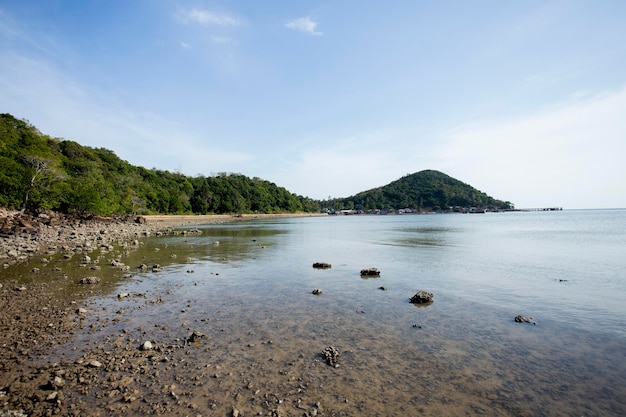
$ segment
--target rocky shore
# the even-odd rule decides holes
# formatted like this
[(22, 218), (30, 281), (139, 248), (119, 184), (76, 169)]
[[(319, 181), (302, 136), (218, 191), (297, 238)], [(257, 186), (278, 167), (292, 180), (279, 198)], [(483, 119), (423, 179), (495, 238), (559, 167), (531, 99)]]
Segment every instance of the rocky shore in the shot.
[[(142, 237), (171, 233), (173, 227), (221, 223), (281, 215), (211, 216), (154, 216), (80, 219), (53, 213), (35, 216), (2, 210), (0, 214), (0, 260), (4, 267), (5, 276), (0, 276), (0, 417), (88, 415), (189, 415), (201, 415), (192, 402), (184, 400), (174, 386), (160, 387), (158, 374), (171, 373), (170, 379), (177, 379), (177, 364), (185, 360), (185, 347), (192, 342), (172, 340), (168, 345), (151, 346), (139, 334), (117, 339), (89, 340), (82, 348), (83, 354), (75, 358), (53, 358), (49, 355), (57, 348), (75, 342), (75, 335), (101, 331), (113, 323), (88, 305), (97, 285), (81, 285), (68, 277), (65, 264), (73, 264), (71, 259), (88, 259), (96, 253), (106, 253), (112, 257), (123, 248), (139, 247)], [(153, 383), (139, 382), (149, 369), (156, 374)], [(25, 281), (13, 280), (13, 268), (25, 271)], [(55, 258), (66, 260), (53, 268), (46, 263)], [(145, 294), (126, 294), (128, 298), (145, 298)], [(72, 291), (61, 291), (71, 286)], [(239, 412), (233, 408), (233, 416)], [(93, 263), (92, 268), (101, 268)]]
[(51, 212), (34, 215), (0, 209), (0, 263), (5, 267), (35, 256), (58, 253), (87, 252), (114, 244), (133, 240), (166, 230), (172, 227), (205, 224), (211, 224), (265, 218), (305, 216), (312, 216), (316, 214), (257, 214), (235, 215), (158, 215), (115, 217), (101, 217), (79, 218)]

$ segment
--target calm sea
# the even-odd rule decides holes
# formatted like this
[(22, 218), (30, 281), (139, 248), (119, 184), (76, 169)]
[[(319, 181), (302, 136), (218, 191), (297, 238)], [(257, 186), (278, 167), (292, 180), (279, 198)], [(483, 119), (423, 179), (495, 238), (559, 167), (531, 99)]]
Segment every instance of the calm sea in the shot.
[[(180, 338), (193, 329), (210, 335), (210, 349), (193, 351), (193, 360), (251, 381), (263, 391), (283, 391), (284, 407), (296, 404), (321, 404), (329, 415), (413, 415), (626, 416), (626, 210), (566, 210), (557, 212), (529, 212), (477, 214), (369, 216), (336, 216), (267, 220), (200, 227), (202, 235), (172, 236), (148, 239), (130, 262), (160, 263), (166, 267), (158, 274), (147, 272), (119, 284), (117, 290), (143, 292), (161, 301), (147, 308), (126, 308), (126, 328), (136, 326), (156, 341), (163, 333), (146, 333), (153, 323), (180, 330)], [(210, 378), (203, 384), (207, 396), (230, 396), (238, 388)], [(342, 352), (337, 369), (327, 366), (319, 355), (329, 345)], [(422, 308), (408, 302), (419, 289), (434, 293), (434, 303)], [(252, 414), (265, 411), (253, 408), (257, 390), (240, 398), (239, 408)], [(379, 268), (380, 278), (360, 278), (361, 268)], [(517, 314), (532, 316), (536, 324), (513, 322)], [(312, 269), (313, 262), (331, 262), (330, 270)], [(113, 293), (103, 304), (121, 305)], [(322, 295), (312, 295), (313, 289), (322, 289)], [(287, 416), (300, 410), (287, 408)]]

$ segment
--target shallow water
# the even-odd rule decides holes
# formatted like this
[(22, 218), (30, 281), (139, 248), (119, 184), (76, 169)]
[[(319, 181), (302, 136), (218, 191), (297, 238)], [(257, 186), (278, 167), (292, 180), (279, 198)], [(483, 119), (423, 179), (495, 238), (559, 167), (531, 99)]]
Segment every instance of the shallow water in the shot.
[[(284, 415), (298, 415), (317, 406), (324, 415), (409, 415), (626, 416), (626, 256), (626, 211), (608, 210), (464, 215), (349, 216), (271, 220), (201, 227), (201, 236), (169, 236), (149, 239), (124, 260), (128, 265), (160, 263), (164, 271), (139, 273), (129, 280), (102, 269), (104, 295), (91, 300), (92, 308), (101, 311), (93, 323), (108, 323), (77, 336), (76, 344), (122, 334), (166, 344), (184, 338), (194, 329), (207, 335), (201, 346), (190, 349), (171, 360), (195, 364), (189, 368), (161, 370), (160, 379), (175, 381), (206, 415), (224, 415), (235, 406), (245, 415), (267, 412), (271, 405), (282, 408)], [(422, 308), (408, 303), (409, 298), (421, 288), (434, 293), (434, 303)], [(327, 345), (342, 351), (338, 369), (325, 364), (320, 354)], [(359, 270), (373, 266), (381, 270), (380, 278), (361, 279)], [(516, 314), (533, 316), (538, 325), (513, 323)], [(311, 266), (318, 261), (333, 263), (330, 270), (316, 270)], [(141, 293), (141, 298), (116, 299), (118, 292)], [(318, 297), (310, 293), (317, 288), (323, 291)]]

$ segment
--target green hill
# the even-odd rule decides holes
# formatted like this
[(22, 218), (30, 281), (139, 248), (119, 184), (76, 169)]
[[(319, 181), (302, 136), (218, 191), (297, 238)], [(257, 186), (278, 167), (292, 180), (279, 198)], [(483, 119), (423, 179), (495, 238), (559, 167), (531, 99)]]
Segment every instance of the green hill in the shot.
[(511, 203), (495, 199), (469, 185), (438, 171), (432, 170), (424, 170), (404, 177), (387, 185), (362, 192), (350, 197), (333, 202), (336, 207), (341, 206), (346, 209), (351, 209), (367, 211), (372, 210), (390, 210), (409, 209), (419, 211), (451, 211), (468, 209), (472, 207), (487, 210), (504, 210), (513, 208)]
[(362, 192), (351, 197), (322, 202), (293, 194), (271, 182), (257, 178), (249, 178), (241, 174), (223, 173), (208, 177), (204, 176), (190, 177), (178, 173), (135, 166), (121, 159), (112, 150), (83, 146), (70, 140), (62, 140), (45, 135), (25, 120), (19, 120), (9, 114), (0, 114), (0, 207), (32, 211), (50, 210), (79, 215), (181, 214), (264, 213), (287, 212), (318, 212), (322, 208), (367, 210), (396, 210), (401, 209), (447, 211), (472, 207), (493, 210), (513, 208), (511, 203), (497, 200), (474, 188), (441, 172), (428, 170), (409, 175), (387, 185)]
[(0, 114), (0, 206), (12, 209), (23, 209), (33, 212), (49, 210), (80, 215), (145, 214), (150, 213), (167, 214), (254, 213), (295, 212), (302, 211), (309, 212), (320, 211), (319, 202), (293, 194), (271, 182), (257, 178), (249, 178), (243, 175), (223, 173), (209, 177), (202, 176), (190, 177), (177, 173), (135, 166), (121, 159), (112, 151), (102, 148), (90, 148), (69, 140), (62, 140), (45, 135), (26, 121), (17, 119), (9, 114)]

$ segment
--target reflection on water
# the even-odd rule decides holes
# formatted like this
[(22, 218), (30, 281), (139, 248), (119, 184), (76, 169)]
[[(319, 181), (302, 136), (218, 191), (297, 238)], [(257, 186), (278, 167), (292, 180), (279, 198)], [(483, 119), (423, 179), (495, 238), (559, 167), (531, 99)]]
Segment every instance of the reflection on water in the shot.
[[(103, 313), (88, 317), (90, 333), (77, 334), (77, 345), (117, 335), (151, 340), (163, 345), (176, 343), (196, 330), (208, 336), (200, 345), (181, 350), (156, 366), (164, 383), (172, 379), (206, 415), (230, 415), (234, 406), (245, 415), (264, 414), (277, 407), (286, 415), (302, 415), (314, 408), (323, 415), (404, 415), (626, 416), (626, 337), (617, 330), (624, 322), (619, 310), (607, 311), (597, 299), (572, 307), (569, 302), (586, 278), (573, 273), (561, 250), (554, 253), (552, 264), (532, 248), (536, 244), (545, 249), (542, 237), (523, 245), (518, 238), (519, 221), (504, 227), (513, 217), (453, 216), (405, 216), (401, 218), (320, 218), (234, 224), (204, 227), (200, 236), (174, 236), (146, 239), (143, 245), (127, 254), (123, 262), (134, 267), (140, 263), (164, 265), (163, 273), (136, 273), (132, 279), (105, 269), (97, 272), (109, 280), (102, 289), (104, 297), (91, 300), (91, 308)], [(416, 309), (408, 299), (421, 288), (435, 293), (433, 305)], [(341, 351), (338, 369), (325, 365), (320, 352), (329, 345)], [(364, 267), (379, 267), (381, 278), (361, 279), (359, 272)], [(513, 323), (515, 314), (534, 315), (537, 326)], [(312, 262), (332, 262), (331, 270), (314, 270)], [(143, 295), (120, 300), (115, 295), (121, 291)], [(612, 262), (603, 273), (611, 275), (622, 264)], [(625, 291), (622, 283), (608, 282), (609, 290)], [(606, 296), (598, 286), (590, 297)], [(70, 349), (57, 354), (67, 356), (81, 354)], [(324, 290), (320, 297), (310, 294), (315, 287)], [(568, 282), (554, 281), (567, 275)], [(146, 391), (145, 396), (162, 394)]]

